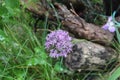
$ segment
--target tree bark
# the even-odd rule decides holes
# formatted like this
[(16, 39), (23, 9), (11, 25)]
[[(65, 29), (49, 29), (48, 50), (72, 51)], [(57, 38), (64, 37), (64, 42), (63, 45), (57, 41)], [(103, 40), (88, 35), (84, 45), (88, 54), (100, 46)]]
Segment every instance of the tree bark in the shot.
[[(64, 28), (75, 35), (75, 37), (79, 38), (80, 40), (81, 38), (85, 39), (95, 42), (102, 44), (108, 45), (113, 39), (114, 33), (111, 33), (108, 31), (101, 29), (100, 26), (95, 25), (91, 23), (88, 23), (83, 19), (76, 14), (75, 11), (71, 10), (68, 10), (66, 6), (58, 3), (53, 4), (55, 5), (55, 8), (58, 14), (57, 17), (61, 21)], [(48, 15), (48, 18), (51, 20), (55, 20), (55, 21), (57, 20), (56, 17), (54, 10), (49, 6), (46, 7), (45, 5), (50, 5), (46, 2), (47, 3), (43, 5), (42, 2), (35, 2), (37, 3), (32, 3), (31, 5), (27, 7), (28, 10), (34, 14), (38, 15), (40, 17), (42, 16), (43, 17), (47, 16), (45, 15), (45, 11)], [(26, 4), (27, 4), (27, 2), (23, 2)]]

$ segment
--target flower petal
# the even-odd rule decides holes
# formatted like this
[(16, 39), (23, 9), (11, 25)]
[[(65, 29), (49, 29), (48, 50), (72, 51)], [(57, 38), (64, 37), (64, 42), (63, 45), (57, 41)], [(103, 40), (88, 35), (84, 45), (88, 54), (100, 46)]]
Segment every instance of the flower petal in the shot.
[(111, 22), (112, 20), (112, 16), (110, 16), (109, 18), (108, 16), (108, 21), (106, 22)]
[(111, 26), (107, 29), (111, 32), (115, 32), (115, 27), (113, 26)]
[(106, 30), (110, 27), (109, 26), (107, 23), (101, 27), (105, 30)]

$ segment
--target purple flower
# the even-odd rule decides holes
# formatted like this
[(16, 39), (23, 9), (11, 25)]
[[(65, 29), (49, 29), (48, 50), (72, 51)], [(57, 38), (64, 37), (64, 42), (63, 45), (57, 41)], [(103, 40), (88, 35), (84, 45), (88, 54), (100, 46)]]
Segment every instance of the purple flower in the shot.
[(72, 50), (72, 45), (73, 47), (71, 40), (72, 42), (72, 38), (69, 36), (68, 32), (61, 30), (58, 30), (54, 31), (47, 35), (46, 40), (45, 47), (48, 52), (50, 52), (50, 57), (57, 58), (61, 56), (66, 57), (68, 53), (70, 53)]
[(108, 19), (107, 23), (102, 27), (104, 30), (109, 30), (111, 32), (115, 32), (115, 25), (113, 21), (112, 22), (112, 17), (111, 15)]

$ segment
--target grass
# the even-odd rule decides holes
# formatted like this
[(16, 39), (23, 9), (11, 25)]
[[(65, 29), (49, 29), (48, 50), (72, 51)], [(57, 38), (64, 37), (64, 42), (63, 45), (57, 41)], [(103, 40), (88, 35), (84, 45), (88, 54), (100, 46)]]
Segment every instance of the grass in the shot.
[[(2, 31), (1, 29), (2, 38), (4, 39), (2, 39), (0, 44), (1, 48), (0, 50), (1, 54), (1, 66), (3, 69), (1, 68), (1, 74), (2, 72), (1, 79), (2, 80), (30, 80), (29, 77), (32, 80), (34, 80), (34, 76), (37, 79), (44, 80), (42, 79), (50, 80), (54, 80), (55, 78), (55, 72), (51, 64), (51, 59), (50, 59), (45, 51), (44, 46), (37, 38), (35, 34), (33, 33), (32, 29), (28, 29), (31, 27), (23, 23), (18, 23), (16, 24), (20, 26), (18, 26), (13, 27), (14, 25), (11, 26), (7, 24), (4, 27)], [(16, 31), (15, 29), (14, 31), (15, 27), (17, 28)], [(18, 34), (20, 33), (25, 33), (23, 34)], [(8, 76), (9, 74), (9, 78)], [(51, 75), (52, 74), (54, 75)]]
[[(0, 4), (3, 4), (0, 7), (2, 10), (0, 13), (0, 74), (0, 80), (74, 80), (72, 79), (80, 80), (84, 80), (90, 75), (97, 75), (99, 76), (101, 80), (103, 80), (105, 79), (101, 72), (95, 73), (91, 72), (87, 73), (73, 73), (65, 68), (65, 67), (62, 63), (61, 59), (54, 59), (50, 58), (48, 54), (45, 50), (44, 46), (45, 38), (47, 34), (46, 30), (42, 32), (37, 35), (34, 33), (33, 29), (35, 21), (31, 14), (25, 11), (24, 7), (20, 7), (19, 1), (16, 1), (14, 2), (10, 0), (7, 0), (0, 2)], [(46, 21), (40, 21), (39, 26), (44, 26), (41, 28), (45, 29), (49, 26), (47, 22), (48, 22), (47, 16), (45, 20)], [(61, 24), (58, 19), (59, 26), (59, 28)], [(54, 6), (51, 3), (52, 7)], [(117, 46), (119, 44), (118, 42)], [(13, 5), (14, 3), (14, 7)]]

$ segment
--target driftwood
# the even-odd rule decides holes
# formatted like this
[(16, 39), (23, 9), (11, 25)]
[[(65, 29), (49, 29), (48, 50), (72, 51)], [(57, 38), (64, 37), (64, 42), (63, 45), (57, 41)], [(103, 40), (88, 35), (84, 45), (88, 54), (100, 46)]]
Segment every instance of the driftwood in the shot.
[[(92, 41), (99, 43), (105, 44), (109, 44), (109, 42), (111, 42), (113, 38), (114, 34), (109, 32), (110, 31), (106, 31), (100, 28), (101, 27), (90, 23), (85, 22), (84, 19), (83, 19), (76, 14), (73, 10), (68, 10), (67, 7), (61, 4), (56, 3), (55, 6), (56, 11), (57, 11), (59, 20), (61, 20), (63, 27), (67, 30), (72, 33), (78, 38), (80, 38), (78, 39), (82, 38)], [(46, 11), (48, 14), (48, 18), (52, 20), (56, 20), (56, 16), (55, 13), (51, 7), (47, 6), (47, 7), (41, 3), (44, 3), (42, 2), (37, 3), (39, 2), (35, 3), (32, 3), (32, 5), (27, 7), (28, 10), (37, 15), (41, 17), (41, 16), (43, 17), (47, 16), (45, 14)], [(25, 3), (27, 3), (26, 1)]]
[(118, 53), (117, 55), (114, 49), (113, 51), (113, 49), (109, 47), (105, 47), (95, 43), (93, 43), (89, 41), (77, 41), (74, 46), (73, 48), (73, 52), (68, 54), (67, 58), (65, 58), (65, 64), (70, 70), (75, 71), (79, 71), (83, 70), (88, 71), (105, 71), (109, 65), (108, 66), (108, 62), (110, 64), (111, 62), (113, 66), (114, 61), (117, 60)]

